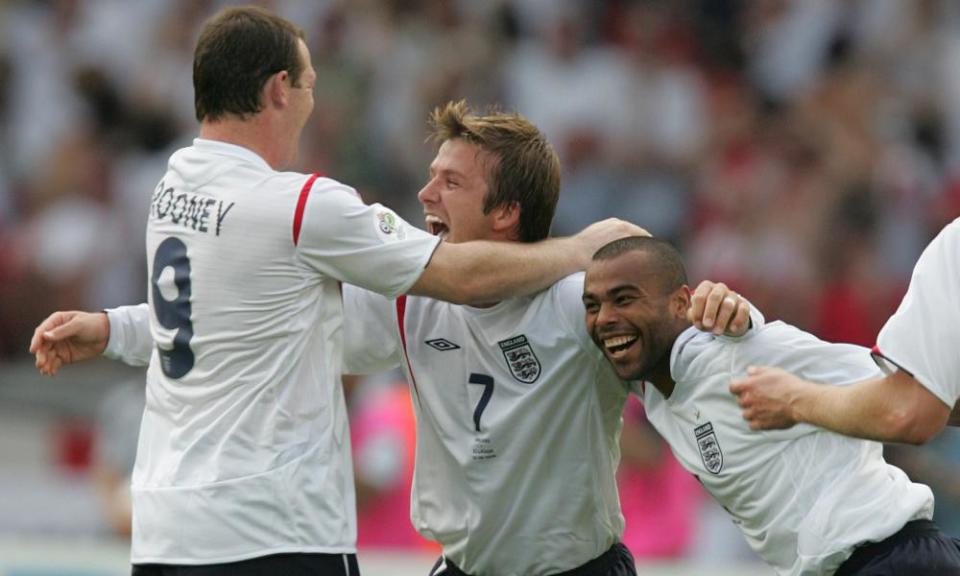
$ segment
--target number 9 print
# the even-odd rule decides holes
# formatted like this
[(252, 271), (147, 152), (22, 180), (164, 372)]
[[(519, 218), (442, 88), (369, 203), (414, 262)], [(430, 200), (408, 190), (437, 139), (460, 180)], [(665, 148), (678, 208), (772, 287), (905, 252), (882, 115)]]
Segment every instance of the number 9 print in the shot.
[[(153, 307), (159, 324), (165, 328), (176, 331), (170, 350), (157, 346), (163, 373), (170, 378), (178, 379), (184, 376), (194, 367), (195, 356), (189, 345), (193, 335), (190, 275), (191, 269), (186, 246), (181, 240), (171, 237), (164, 240), (158, 247), (154, 256), (151, 284)], [(160, 279), (163, 272), (167, 267), (172, 267), (174, 272), (174, 284), (177, 290), (176, 298), (169, 300), (164, 298), (160, 285)]]

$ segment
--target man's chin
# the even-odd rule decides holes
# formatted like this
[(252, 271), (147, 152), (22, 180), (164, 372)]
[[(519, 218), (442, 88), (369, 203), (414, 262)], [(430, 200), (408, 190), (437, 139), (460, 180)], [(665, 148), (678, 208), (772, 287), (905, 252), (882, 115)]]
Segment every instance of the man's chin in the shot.
[(641, 380), (643, 376), (643, 371), (641, 366), (636, 362), (630, 359), (619, 359), (615, 360), (607, 356), (607, 360), (611, 363), (617, 376), (621, 379), (626, 381)]

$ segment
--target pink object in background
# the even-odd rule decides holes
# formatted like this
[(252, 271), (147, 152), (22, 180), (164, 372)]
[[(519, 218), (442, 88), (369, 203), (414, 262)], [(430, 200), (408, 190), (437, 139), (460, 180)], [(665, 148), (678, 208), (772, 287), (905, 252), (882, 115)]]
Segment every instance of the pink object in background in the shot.
[(439, 545), (425, 539), (416, 532), (410, 521), (410, 499), (415, 450), (415, 421), (409, 392), (406, 383), (400, 382), (362, 398), (351, 417), (351, 433), (357, 485), (358, 529), (358, 548), (402, 548), (441, 551)]
[(623, 542), (637, 559), (652, 558), (679, 558), (685, 556), (694, 533), (703, 493), (702, 489), (694, 477), (683, 469), (673, 456), (667, 445), (646, 422), (642, 405), (636, 397), (630, 396), (624, 415), (624, 442), (637, 437), (633, 432), (640, 432), (660, 449), (649, 452), (649, 459), (643, 462), (631, 461), (626, 450), (618, 472), (621, 506), (626, 522)]

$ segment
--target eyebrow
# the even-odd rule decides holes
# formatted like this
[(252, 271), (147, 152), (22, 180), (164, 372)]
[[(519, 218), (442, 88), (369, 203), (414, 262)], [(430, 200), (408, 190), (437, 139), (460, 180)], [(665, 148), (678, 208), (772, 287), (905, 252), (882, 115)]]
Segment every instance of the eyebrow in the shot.
[(466, 178), (466, 175), (462, 172), (454, 169), (448, 168), (443, 168), (438, 170), (433, 164), (431, 164), (428, 172), (431, 177), (439, 174), (456, 176), (462, 178)]
[[(608, 297), (613, 297), (624, 292), (636, 292), (646, 297), (647, 293), (641, 288), (632, 284), (622, 284), (613, 287), (605, 292)], [(582, 295), (581, 300), (591, 299), (596, 299), (599, 297), (592, 292), (585, 291)]]
[(647, 295), (646, 291), (639, 287), (633, 284), (620, 284), (608, 290), (607, 293), (610, 296), (614, 296), (624, 292), (637, 292), (643, 295)]

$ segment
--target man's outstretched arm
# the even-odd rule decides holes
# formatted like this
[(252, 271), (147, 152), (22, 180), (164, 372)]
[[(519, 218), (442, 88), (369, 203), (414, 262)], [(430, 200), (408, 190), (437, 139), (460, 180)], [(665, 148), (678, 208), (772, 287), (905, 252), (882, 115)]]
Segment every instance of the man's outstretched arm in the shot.
[(596, 250), (614, 240), (629, 236), (650, 236), (647, 231), (630, 223), (616, 219), (608, 219), (589, 226), (575, 236), (550, 239), (535, 243), (480, 241), (457, 243), (441, 243), (420, 277), (409, 290), (410, 294), (430, 297), (460, 304), (492, 302), (536, 292), (546, 288), (567, 275), (585, 269)]
[(105, 312), (92, 313), (79, 311), (59, 311), (49, 315), (35, 330), (28, 350), (35, 355), (35, 364), (42, 374), (51, 376), (57, 373), (62, 365), (83, 361), (100, 356), (106, 347), (111, 329)]
[(88, 360), (102, 355), (136, 366), (146, 366), (154, 348), (149, 323), (149, 310), (146, 303), (134, 306), (125, 306), (103, 312), (62, 311), (53, 313), (36, 328), (30, 346), (30, 352), (35, 355), (37, 368), (45, 375), (55, 375), (63, 365)]
[(948, 421), (960, 420), (951, 414), (950, 408), (906, 372), (899, 370), (889, 375), (846, 386), (818, 385), (776, 368), (751, 367), (746, 378), (735, 380), (729, 388), (737, 397), (745, 419), (753, 430), (788, 428), (799, 422), (806, 422), (850, 436), (885, 442), (924, 443), (935, 436)]

